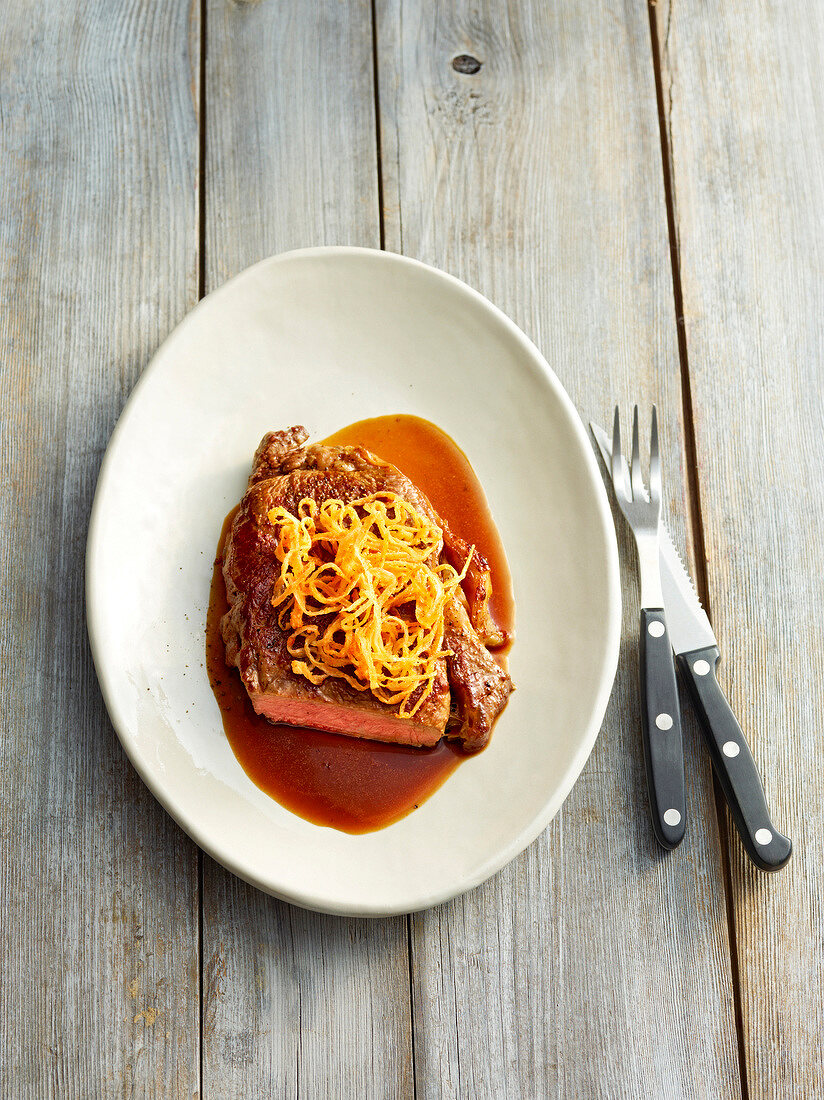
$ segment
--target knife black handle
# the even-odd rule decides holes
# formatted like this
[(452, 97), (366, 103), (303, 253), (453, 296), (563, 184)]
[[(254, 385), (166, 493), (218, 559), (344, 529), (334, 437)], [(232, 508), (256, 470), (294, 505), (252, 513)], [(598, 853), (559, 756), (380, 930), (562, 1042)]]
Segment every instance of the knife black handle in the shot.
[(720, 655), (718, 647), (712, 646), (680, 655), (678, 661), (693, 700), (712, 762), (743, 844), (752, 862), (763, 871), (777, 871), (789, 861), (792, 851), (791, 841), (777, 830), (771, 821), (763, 787), (754, 760), (742, 731), (717, 681), (716, 668)]
[(640, 659), (643, 739), (648, 789), (653, 826), (657, 840), (664, 848), (673, 849), (683, 840), (686, 821), (683, 749), (678, 689), (671, 645), (663, 608), (643, 608), (640, 617)]

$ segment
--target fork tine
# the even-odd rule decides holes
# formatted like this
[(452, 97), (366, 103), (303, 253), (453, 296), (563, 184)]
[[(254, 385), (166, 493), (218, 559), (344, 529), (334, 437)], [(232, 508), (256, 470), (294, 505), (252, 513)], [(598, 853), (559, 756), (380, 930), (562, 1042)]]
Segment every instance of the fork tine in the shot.
[(611, 471), (614, 489), (617, 496), (629, 500), (628, 486), (626, 481), (625, 470), (621, 449), (620, 416), (619, 407), (616, 405), (614, 416), (611, 462)]
[(662, 476), (658, 437), (657, 412), (654, 404), (652, 410), (650, 448), (650, 501), (655, 504), (660, 504), (662, 493)]
[(633, 415), (631, 461), (631, 475), (632, 495), (634, 499), (641, 500), (645, 499), (646, 492), (642, 476), (639, 439), (638, 406), (635, 404)]

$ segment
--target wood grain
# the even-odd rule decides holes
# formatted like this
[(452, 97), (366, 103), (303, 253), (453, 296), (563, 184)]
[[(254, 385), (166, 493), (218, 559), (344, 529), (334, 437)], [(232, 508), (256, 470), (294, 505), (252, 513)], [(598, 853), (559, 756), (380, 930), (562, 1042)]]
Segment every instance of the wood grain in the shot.
[[(210, 3), (207, 20), (207, 123), (205, 209), (207, 289), (268, 254), (314, 244), (380, 244), (370, 4), (312, 5), (232, 4)], [(404, 918), (382, 921), (346, 920), (304, 912), (262, 895), (207, 859), (204, 864), (204, 1097), (411, 1097), (412, 1079), (407, 926)]]
[(273, 253), (314, 245), (380, 245), (370, 0), (350, 0), (346, 3), (277, 5), (209, 0), (207, 23), (207, 166), (204, 197), (205, 213), (207, 291), (249, 264)]
[(665, 111), (672, 154), (674, 208), (678, 237), (711, 614), (722, 652), (721, 679), (753, 748), (777, 825), (792, 837), (796, 851), (789, 866), (771, 878), (752, 870), (732, 830), (730, 849), (745, 1060), (750, 1098), (824, 1095), (821, 1037), (824, 1028), (824, 747), (824, 594), (820, 580), (824, 541), (824, 403), (821, 386), (824, 352), (821, 288), (824, 269), (824, 158), (819, 137), (824, 127), (824, 93), (819, 76), (824, 43), (824, 13), (818, 5), (805, 9), (801, 19), (786, 19), (786, 10), (770, 2), (658, 6)]
[[(683, 539), (679, 368), (648, 17), (637, 5), (526, 2), (422, 3), (383, 0), (378, 5), (381, 139), (387, 246), (447, 269), (472, 283), (510, 314), (540, 345), (585, 417), (607, 420), (615, 403), (659, 402), (667, 457), (668, 520)], [(623, 525), (619, 526), (626, 600), (624, 642), (616, 687), (597, 747), (565, 807), (539, 841), (493, 880), (467, 896), (412, 920), (414, 1029), (418, 1097), (724, 1097), (740, 1095), (724, 894), (709, 768), (687, 721), (689, 835), (679, 851), (665, 856), (656, 846), (648, 819), (640, 742), (637, 679), (637, 589), (632, 554)], [(455, 71), (453, 57), (468, 54), (482, 63), (475, 76)]]
[(85, 632), (83, 587), (86, 528), (100, 459), (122, 405), (155, 346), (196, 300), (197, 36), (184, 5), (79, 2), (10, 5), (0, 21), (0, 310), (0, 432), (0, 584), (4, 598), (0, 632), (2, 886), (0, 890), (0, 1091), (4, 1096), (189, 1097), (198, 1089), (197, 855), (194, 847), (154, 800), (127, 761), (107, 718), (94, 673)]

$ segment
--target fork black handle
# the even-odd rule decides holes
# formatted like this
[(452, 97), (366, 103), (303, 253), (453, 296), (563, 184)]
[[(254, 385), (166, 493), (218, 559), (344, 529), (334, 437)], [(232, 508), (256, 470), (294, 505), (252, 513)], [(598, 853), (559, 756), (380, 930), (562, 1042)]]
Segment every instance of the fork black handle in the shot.
[(753, 863), (763, 871), (777, 871), (787, 864), (792, 854), (792, 841), (777, 830), (771, 820), (762, 783), (755, 763), (741, 728), (726, 699), (716, 678), (716, 667), (721, 655), (717, 647), (711, 646), (680, 655), (678, 661), (690, 692), (713, 765), (744, 847)]
[(673, 656), (663, 608), (642, 608), (640, 618), (640, 659), (643, 739), (648, 789), (653, 826), (657, 840), (664, 848), (673, 849), (682, 841), (685, 830), (686, 816), (683, 749), (679, 697)]

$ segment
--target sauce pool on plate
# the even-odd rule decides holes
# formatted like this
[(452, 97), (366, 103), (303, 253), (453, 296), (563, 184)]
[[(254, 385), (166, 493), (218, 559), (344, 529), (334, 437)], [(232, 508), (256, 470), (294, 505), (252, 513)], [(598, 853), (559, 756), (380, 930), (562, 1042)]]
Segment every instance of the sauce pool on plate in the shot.
[[(363, 833), (382, 828), (404, 817), (430, 796), (465, 758), (458, 746), (443, 739), (435, 748), (422, 749), (351, 738), (312, 729), (272, 724), (255, 713), (236, 669), (227, 666), (219, 622), (228, 607), (221, 567), (223, 545), (235, 511), (224, 522), (213, 573), (206, 631), (207, 672), (223, 718), (224, 729), (238, 761), (252, 781), (285, 808), (314, 823), (350, 833)], [(331, 445), (362, 445), (406, 474), (429, 498), (436, 510), (459, 536), (475, 546), (490, 564), (493, 590), (489, 609), (497, 625), (511, 638), (515, 624), (511, 579), (503, 547), (490, 513), (483, 490), (465, 455), (446, 433), (430, 422), (401, 414), (362, 421), (345, 428), (323, 441)]]

